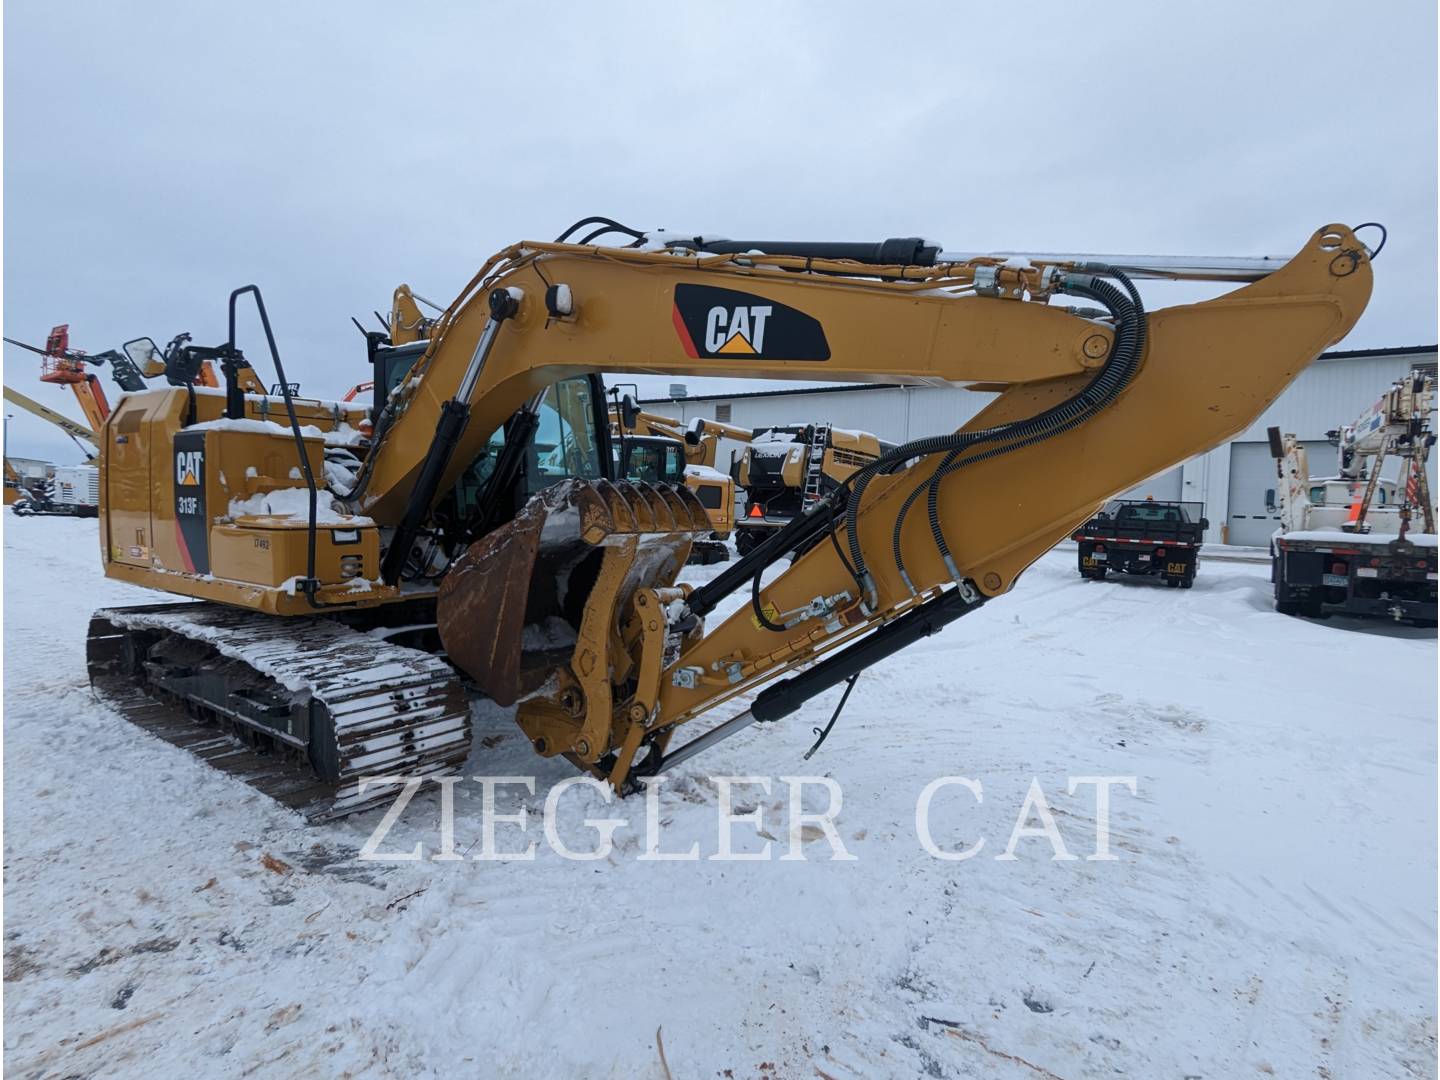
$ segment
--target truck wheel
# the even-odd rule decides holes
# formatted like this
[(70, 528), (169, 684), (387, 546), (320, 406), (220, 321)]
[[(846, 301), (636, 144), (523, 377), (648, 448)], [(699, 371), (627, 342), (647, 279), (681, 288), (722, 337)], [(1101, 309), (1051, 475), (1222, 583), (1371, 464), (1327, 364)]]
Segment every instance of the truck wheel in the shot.
[(1272, 578), (1275, 610), (1282, 615), (1299, 616), (1303, 614), (1303, 604), (1291, 596), (1283, 584), (1277, 562), (1273, 566)]
[(1317, 600), (1282, 599), (1277, 595), (1275, 602), (1276, 611), (1281, 614), (1300, 617), (1306, 617), (1320, 619), (1328, 619), (1329, 615), (1323, 612), (1321, 601)]
[(1188, 589), (1193, 586), (1194, 577), (1187, 577), (1179, 579), (1178, 583), (1181, 588)]

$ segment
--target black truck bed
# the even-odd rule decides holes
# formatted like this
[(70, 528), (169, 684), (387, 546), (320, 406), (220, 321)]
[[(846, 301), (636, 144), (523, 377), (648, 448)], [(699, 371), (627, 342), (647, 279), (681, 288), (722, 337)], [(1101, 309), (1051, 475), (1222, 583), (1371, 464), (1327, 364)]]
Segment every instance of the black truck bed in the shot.
[(1079, 547), (1079, 569), (1082, 576), (1102, 580), (1109, 570), (1139, 575), (1162, 575), (1170, 584), (1188, 588), (1195, 575), (1199, 552), (1207, 523), (1200, 503), (1148, 500), (1116, 500), (1072, 534)]

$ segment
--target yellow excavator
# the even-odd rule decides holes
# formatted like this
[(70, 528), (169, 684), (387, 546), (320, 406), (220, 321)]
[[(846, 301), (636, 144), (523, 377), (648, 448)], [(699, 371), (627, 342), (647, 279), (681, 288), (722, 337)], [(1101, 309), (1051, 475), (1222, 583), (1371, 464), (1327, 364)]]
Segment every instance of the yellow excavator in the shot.
[(895, 448), (869, 432), (840, 429), (822, 421), (801, 425), (778, 425), (754, 431), (744, 454), (734, 465), (735, 480), (745, 493), (745, 504), (736, 531), (736, 549), (742, 556), (760, 544), (773, 531), (810, 508), (829, 491), (846, 483), (852, 475), (877, 460), (881, 454)]
[(735, 480), (714, 468), (721, 437), (748, 441), (752, 434), (748, 430), (698, 418), (687, 426), (683, 421), (641, 410), (631, 394), (619, 395), (617, 386), (611, 388), (610, 424), (618, 479), (686, 485), (705, 509), (711, 524), (710, 536), (693, 541), (689, 561), (704, 564), (727, 561), (730, 553), (726, 543), (736, 526), (735, 509), (736, 493)]
[[(607, 219), (585, 219), (552, 242), (522, 242), (496, 253), (435, 319), (418, 319), (409, 289), (397, 290), (389, 331), (366, 335), (375, 384), (374, 408), (299, 398), (290, 388), (258, 288), (232, 293), (226, 342), (166, 351), (173, 386), (125, 396), (101, 431), (101, 552), (106, 576), (194, 601), (99, 610), (92, 621), (87, 653), (93, 685), (132, 721), (197, 753), (315, 819), (347, 813), (388, 797), (365, 776), (431, 776), (459, 769), (471, 751), (468, 695), (477, 691), (506, 706), (538, 754), (563, 757), (622, 793), (757, 721), (770, 723), (1007, 592), (1031, 564), (1117, 493), (1244, 430), (1316, 356), (1343, 338), (1368, 304), (1372, 254), (1350, 226), (1323, 226), (1288, 260), (948, 252), (918, 239), (867, 244), (742, 241), (643, 233)], [(602, 372), (982, 385), (998, 396), (965, 425), (888, 450), (751, 551), (696, 588), (677, 580), (692, 543), (712, 531), (705, 509), (686, 487), (615, 479)], [(1217, 299), (1148, 312), (1135, 281), (1146, 278), (1226, 281), (1240, 286)], [(261, 395), (236, 337), (242, 302), (254, 305), (281, 395)], [(201, 356), (218, 365), (224, 388), (193, 386)], [(717, 620), (716, 608), (737, 591), (749, 601)]]

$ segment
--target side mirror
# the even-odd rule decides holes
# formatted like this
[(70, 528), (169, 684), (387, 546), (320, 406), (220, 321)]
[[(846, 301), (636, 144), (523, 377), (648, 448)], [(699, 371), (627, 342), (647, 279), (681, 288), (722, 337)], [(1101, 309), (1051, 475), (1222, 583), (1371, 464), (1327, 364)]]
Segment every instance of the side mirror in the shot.
[(1199, 524), (1202, 532), (1208, 530), (1210, 525), (1208, 518), (1201, 517)]
[(1276, 496), (1276, 491), (1272, 488), (1268, 488), (1265, 493), (1265, 504), (1267, 511), (1273, 513), (1277, 509)]
[(634, 427), (640, 411), (638, 405), (633, 396), (628, 393), (622, 396), (620, 404), (621, 419), (623, 427), (628, 430)]
[(160, 351), (151, 337), (141, 337), (124, 343), (122, 347), (125, 354), (146, 378), (154, 378), (165, 373), (166, 364)]

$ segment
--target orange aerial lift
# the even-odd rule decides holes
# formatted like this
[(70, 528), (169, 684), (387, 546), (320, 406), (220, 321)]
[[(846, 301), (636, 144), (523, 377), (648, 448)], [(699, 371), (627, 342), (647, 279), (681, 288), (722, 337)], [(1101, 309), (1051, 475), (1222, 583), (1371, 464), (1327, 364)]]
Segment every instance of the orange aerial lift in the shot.
[[(163, 372), (163, 360), (148, 361), (142, 366), (125, 353), (112, 350), (94, 354), (70, 348), (68, 323), (51, 328), (44, 349), (6, 337), (5, 342), (38, 354), (41, 358), (41, 382), (70, 386), (92, 430), (98, 432), (112, 410), (98, 376), (86, 369), (86, 365), (98, 367), (109, 362), (114, 377), (124, 391), (138, 391), (146, 388), (145, 380)], [(195, 385), (218, 387), (220, 382), (210, 362), (204, 361)]]

